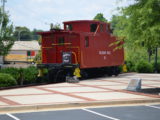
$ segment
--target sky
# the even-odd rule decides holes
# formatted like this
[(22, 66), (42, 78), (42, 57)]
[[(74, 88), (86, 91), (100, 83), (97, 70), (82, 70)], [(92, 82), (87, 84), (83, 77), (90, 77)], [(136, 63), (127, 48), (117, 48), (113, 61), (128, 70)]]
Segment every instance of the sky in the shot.
[(126, 6), (130, 4), (130, 0), (7, 0), (6, 4), (5, 5), (5, 10), (9, 12), (11, 23), (12, 21), (14, 26), (25, 26), (32, 30), (34, 29), (49, 30), (50, 26), (50, 23), (56, 24), (57, 23), (61, 24), (61, 27), (64, 21), (77, 20), (91, 20), (95, 17), (97, 13), (103, 13), (104, 17), (109, 20), (111, 19), (112, 15), (117, 13), (116, 10), (117, 7)]

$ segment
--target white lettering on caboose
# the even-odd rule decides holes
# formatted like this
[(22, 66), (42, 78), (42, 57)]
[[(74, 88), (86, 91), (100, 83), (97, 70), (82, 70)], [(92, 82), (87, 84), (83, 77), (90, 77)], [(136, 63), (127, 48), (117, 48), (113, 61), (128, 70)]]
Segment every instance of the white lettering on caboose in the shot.
[(111, 53), (111, 51), (99, 51), (99, 55), (110, 55)]

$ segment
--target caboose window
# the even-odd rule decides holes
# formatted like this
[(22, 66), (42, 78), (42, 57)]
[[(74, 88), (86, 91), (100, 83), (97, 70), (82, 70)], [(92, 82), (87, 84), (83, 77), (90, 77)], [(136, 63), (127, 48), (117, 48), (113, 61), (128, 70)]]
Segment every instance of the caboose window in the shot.
[(106, 28), (106, 32), (109, 32), (109, 29), (107, 24)]
[(66, 30), (72, 30), (73, 29), (71, 24), (67, 25), (66, 26)]
[(100, 32), (101, 32), (105, 31), (103, 29), (103, 24), (100, 24)]
[(113, 28), (112, 30), (108, 24), (106, 27), (106, 31), (110, 34), (114, 33), (113, 32)]
[(91, 32), (95, 32), (97, 28), (97, 24), (91, 24), (90, 26), (90, 30)]
[(65, 40), (64, 37), (59, 37), (58, 42), (58, 44), (63, 45), (64, 45)]
[(85, 38), (85, 46), (86, 48), (89, 47), (89, 37), (87, 35)]

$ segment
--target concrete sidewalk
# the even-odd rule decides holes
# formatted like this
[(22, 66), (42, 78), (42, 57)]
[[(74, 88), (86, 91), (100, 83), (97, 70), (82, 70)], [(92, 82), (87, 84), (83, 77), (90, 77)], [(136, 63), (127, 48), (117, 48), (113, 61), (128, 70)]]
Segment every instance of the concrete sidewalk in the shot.
[(0, 93), (0, 113), (17, 111), (30, 110), (38, 110), (50, 108), (54, 108), (73, 107), (83, 106), (106, 105), (123, 104), (140, 103), (154, 103), (152, 102), (160, 103), (160, 95), (145, 94), (143, 93), (133, 92), (127, 91), (125, 90), (129, 82), (132, 78), (137, 78), (137, 77), (142, 79), (142, 88), (160, 88), (160, 74), (145, 74), (129, 73), (125, 73), (127, 74), (122, 74), (117, 77), (106, 77), (81, 81), (78, 83), (67, 83), (51, 84), (47, 85), (35, 86), (23, 88), (7, 90), (1, 90)]

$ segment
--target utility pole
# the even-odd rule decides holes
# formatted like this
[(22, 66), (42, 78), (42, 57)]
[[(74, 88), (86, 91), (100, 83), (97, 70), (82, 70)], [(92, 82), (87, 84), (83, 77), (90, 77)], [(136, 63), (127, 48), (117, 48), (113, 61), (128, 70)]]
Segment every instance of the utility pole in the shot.
[(6, 0), (1, 0), (2, 4), (2, 13), (5, 13), (5, 3), (8, 1)]
[[(2, 4), (1, 8), (2, 6), (2, 12), (1, 10), (2, 16), (2, 22), (0, 24), (0, 31), (2, 29), (3, 19), (4, 21), (5, 8), (5, 2), (6, 4), (7, 0), (1, 0)], [(2, 33), (1, 34), (2, 36)]]
[[(2, 7), (0, 8), (1, 10), (0, 10), (0, 14), (2, 16), (2, 19), (0, 24), (0, 36), (2, 36), (4, 34), (2, 33), (2, 25), (4, 20), (4, 14), (5, 14), (5, 2), (7, 2), (7, 0), (1, 0), (2, 3), (2, 6), (0, 6), (0, 7)], [(1, 59), (3, 59), (0, 61), (2, 63), (4, 62), (4, 56), (0, 56)], [(2, 8), (2, 9), (1, 8)]]

